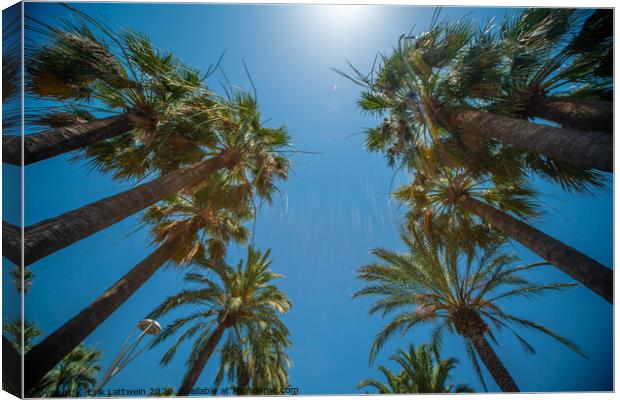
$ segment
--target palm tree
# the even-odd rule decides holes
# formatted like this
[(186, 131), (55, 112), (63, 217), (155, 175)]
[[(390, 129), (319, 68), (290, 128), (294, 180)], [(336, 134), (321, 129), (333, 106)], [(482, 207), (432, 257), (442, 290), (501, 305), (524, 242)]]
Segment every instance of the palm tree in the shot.
[(4, 220), (2, 222), (2, 245), (3, 247), (2, 256), (11, 261), (16, 266), (22, 265), (21, 260), (22, 256), (21, 235), (22, 235), (21, 226), (16, 226)]
[(459, 55), (467, 52), (474, 36), (470, 23), (461, 21), (451, 24), (438, 25), (434, 17), (430, 30), (415, 37), (402, 37), (392, 55), (384, 57), (378, 73), (367, 76), (356, 71), (357, 77), (348, 77), (366, 88), (360, 99), (359, 104), (363, 110), (381, 114), (389, 113), (394, 122), (392, 128), (382, 130), (383, 140), (393, 142), (393, 151), (402, 152), (410, 148), (434, 142), (445, 135), (458, 135), (463, 141), (488, 140), (495, 139), (528, 152), (547, 156), (557, 161), (588, 169), (592, 168), (604, 171), (613, 171), (612, 137), (594, 132), (586, 132), (531, 122), (521, 119), (481, 110), (478, 102), (472, 101), (480, 98), (482, 93), (487, 97), (497, 90), (497, 82), (487, 76), (485, 81), (460, 79), (459, 91), (455, 91), (454, 84), (462, 73), (458, 63)]
[[(613, 14), (610, 9), (596, 9), (586, 20), (583, 24), (579, 32), (571, 42), (570, 47), (570, 51), (578, 57), (589, 57), (596, 67), (592, 74), (602, 78), (609, 78), (613, 76), (613, 46), (609, 44), (613, 42)], [(611, 101), (613, 97), (607, 97), (610, 93), (606, 90), (603, 97)]]
[(35, 273), (31, 269), (27, 267), (23, 268), (23, 269), (15, 265), (11, 271), (11, 280), (18, 292), (28, 293), (33, 283)]
[[(22, 354), (28, 353), (33, 348), (33, 340), (42, 335), (43, 333), (36, 323), (28, 320), (23, 320), (23, 330), (22, 327), (22, 323), (21, 319), (10, 319), (7, 324), (4, 324), (4, 330), (8, 337), (8, 340), (13, 346), (17, 350)], [(22, 331), (23, 333), (23, 351), (22, 348)]]
[(225, 377), (236, 386), (235, 395), (264, 394), (264, 388), (286, 388), (289, 384), (288, 370), (291, 364), (285, 350), (292, 345), (288, 338), (268, 329), (263, 329), (251, 337), (244, 337), (230, 336), (220, 350), (220, 363), (214, 383), (215, 386), (220, 386)]
[[(12, 10), (7, 9), (3, 16), (4, 20), (2, 31), (2, 131), (3, 137), (16, 137), (19, 142), (21, 136), (12, 136), (11, 132), (16, 135), (20, 135), (21, 129), (22, 114), (21, 93), (22, 83), (21, 57), (22, 39), (21, 35), (22, 27), (22, 13), (17, 6)], [(13, 385), (8, 381), (13, 379), (7, 377), (6, 384), (8, 389), (10, 389), (12, 394), (20, 396), (19, 389), (19, 385)], [(14, 190), (16, 196), (18, 191)]]
[[(36, 387), (26, 392), (28, 396), (37, 397), (79, 397), (85, 395), (85, 391), (94, 387), (96, 383), (95, 375), (100, 371), (101, 352), (95, 348), (80, 344), (45, 376)], [(28, 354), (33, 348), (33, 341), (43, 333), (36, 323), (27, 320), (23, 321), (23, 330), (21, 319), (12, 319), (3, 327), (12, 346), (22, 354), (22, 331), (23, 333), (23, 354)]]
[(94, 301), (41, 342), (27, 356), (26, 388), (31, 388), (51, 368), (68, 354), (112, 314), (167, 262), (182, 266), (190, 265), (195, 259), (207, 256), (212, 259), (224, 258), (227, 244), (231, 241), (242, 243), (247, 240), (249, 233), (243, 225), (252, 215), (249, 204), (252, 197), (251, 188), (246, 185), (231, 186), (226, 184), (226, 177), (219, 175), (208, 179), (204, 187), (192, 194), (186, 195), (182, 194), (148, 210), (143, 219), (152, 226), (154, 241), (159, 247), (155, 250)]
[[(71, 100), (71, 106), (27, 116), (36, 124), (51, 126), (47, 131), (24, 136), (24, 164), (30, 164), (124, 134), (152, 146), (165, 145), (171, 138), (165, 127), (176, 119), (179, 114), (189, 112), (188, 102), (197, 96), (204, 96), (207, 92), (199, 72), (185, 66), (170, 54), (156, 50), (147, 37), (128, 31), (116, 33), (98, 21), (69, 7), (78, 17), (78, 22), (66, 24), (64, 29), (53, 27), (38, 21), (32, 21), (32, 30), (41, 34), (48, 42), (30, 45), (27, 52), (28, 79), (27, 89), (32, 95), (66, 102)], [(18, 137), (7, 136), (3, 138), (3, 158), (5, 162), (20, 164), (21, 148)], [(114, 113), (111, 117), (95, 119), (88, 109)], [(97, 37), (86, 22), (102, 31), (111, 44)], [(175, 136), (183, 136), (182, 130)], [(96, 106), (90, 105), (93, 101), (97, 102)]]
[(18, 15), (3, 26), (2, 32), (3, 42), (2, 67), (2, 104), (6, 103), (19, 93), (20, 89), (21, 65), (21, 16)]
[[(287, 178), (289, 162), (287, 157), (282, 154), (282, 149), (290, 145), (290, 137), (283, 126), (275, 129), (262, 126), (256, 99), (238, 91), (222, 110), (215, 132), (216, 138), (210, 151), (201, 150), (203, 159), (190, 166), (183, 166), (129, 190), (106, 198), (35, 224), (25, 228), (25, 265), (31, 264), (42, 258), (85, 238), (178, 192), (184, 188), (190, 188), (200, 184), (206, 178), (223, 170), (227, 170), (231, 177), (238, 181), (251, 182), (257, 193), (267, 201), (271, 200), (275, 180)], [(3, 240), (7, 255), (12, 262), (19, 264), (20, 242), (19, 230), (15, 229), (8, 231)]]
[[(483, 179), (473, 176), (461, 168), (452, 169), (439, 167), (434, 176), (419, 170), (410, 184), (404, 186), (397, 190), (394, 195), (398, 200), (410, 206), (411, 211), (408, 215), (409, 221), (437, 230), (435, 237), (446, 235), (447, 230), (455, 227), (476, 225), (476, 218), (484, 224), (522, 244), (613, 305), (613, 271), (575, 249), (563, 243), (528, 224), (523, 219), (537, 216), (535, 199), (536, 192), (516, 176), (512, 182), (495, 182), (489, 178)], [(468, 234), (470, 230), (464, 229), (464, 234)]]
[(266, 330), (283, 342), (288, 335), (288, 331), (278, 315), (287, 312), (291, 305), (286, 295), (270, 282), (283, 276), (270, 271), (269, 249), (264, 253), (249, 247), (245, 263), (242, 259), (235, 268), (222, 263), (208, 262), (209, 268), (217, 277), (219, 282), (212, 280), (210, 276), (200, 273), (190, 273), (185, 276), (185, 282), (199, 284), (197, 288), (187, 289), (167, 299), (151, 313), (151, 317), (160, 317), (180, 307), (186, 307), (190, 305), (200, 305), (199, 309), (193, 309), (189, 315), (177, 319), (167, 326), (153, 344), (157, 345), (185, 327), (184, 332), (162, 357), (161, 364), (166, 365), (171, 361), (180, 345), (196, 335), (193, 348), (187, 363), (188, 367), (177, 395), (186, 396), (190, 394), (207, 362), (215, 351), (225, 333), (234, 337), (240, 343), (243, 337), (251, 338)]
[(22, 396), (21, 388), (22, 384), (21, 376), (22, 356), (6, 337), (3, 334), (2, 339), (2, 349), (3, 353), (2, 358), (3, 365), (13, 367), (9, 368), (6, 367), (2, 369), (2, 389), (18, 397)]
[(372, 253), (382, 261), (362, 267), (357, 276), (368, 284), (353, 296), (378, 296), (377, 300), (369, 309), (370, 315), (379, 312), (386, 315), (401, 309), (378, 333), (371, 347), (370, 357), (371, 363), (379, 349), (397, 332), (405, 333), (416, 326), (432, 322), (436, 324), (432, 334), (434, 342), (440, 343), (441, 337), (446, 328), (462, 337), (477, 373), (482, 381), (476, 353), (502, 391), (518, 391), (518, 387), (504, 365), (491, 346), (487, 338), (494, 340), (493, 328), (498, 329), (505, 328), (514, 334), (527, 352), (534, 353), (534, 348), (514, 330), (511, 325), (532, 329), (548, 335), (579, 354), (585, 356), (582, 350), (570, 341), (538, 323), (507, 313), (502, 309), (501, 301), (523, 297), (527, 298), (572, 286), (566, 283), (535, 284), (518, 274), (547, 263), (542, 262), (519, 266), (512, 266), (516, 258), (500, 252), (499, 244), (480, 251), (477, 257), (469, 257), (460, 252), (458, 245), (448, 245), (441, 249), (414, 231), (400, 236), (407, 247), (407, 252), (402, 254), (382, 248), (373, 249)]
[[(3, 389), (17, 396), (21, 396), (22, 378), (23, 355), (30, 351), (33, 345), (33, 341), (43, 333), (36, 323), (28, 320), (23, 320), (23, 328), (22, 325), (22, 319), (17, 318), (7, 320), (7, 323), (3, 323), (3, 361), (4, 365), (11, 366), (11, 368), (7, 367), (3, 368)], [(23, 333), (23, 341), (22, 338), (22, 331)]]
[[(535, 8), (526, 9), (518, 15), (504, 19), (497, 34), (489, 23), (481, 31), (457, 58), (453, 73), (445, 88), (452, 97), (477, 98), (492, 103), (477, 107), (508, 116), (527, 119), (540, 118), (555, 122), (563, 126), (583, 130), (611, 133), (613, 120), (613, 105), (611, 101), (601, 101), (608, 98), (613, 89), (613, 80), (598, 76), (599, 63), (595, 60), (603, 58), (612, 46), (613, 28), (607, 22), (611, 14), (602, 10), (593, 13), (588, 10)], [(585, 41), (591, 49), (586, 57), (583, 49)], [(575, 29), (583, 24), (581, 31), (575, 33)]]
[(453, 393), (474, 392), (467, 384), (447, 384), (451, 372), (458, 363), (457, 358), (439, 359), (439, 349), (434, 349), (432, 345), (424, 344), (417, 347), (410, 345), (407, 351), (400, 349), (388, 359), (395, 362), (402, 368), (400, 372), (396, 374), (381, 365), (378, 369), (384, 376), (386, 384), (374, 379), (366, 379), (357, 384), (358, 389), (369, 387), (374, 388), (380, 394), (436, 393)]
[(80, 344), (43, 378), (38, 386), (33, 389), (31, 396), (42, 397), (82, 397), (87, 395), (89, 390), (92, 390), (96, 385), (96, 375), (100, 372), (101, 368), (100, 364), (102, 356), (101, 351), (93, 347), (88, 347), (83, 344)]
[[(509, 61), (505, 63), (501, 90), (492, 109), (508, 111), (512, 114), (526, 118), (541, 118), (575, 129), (613, 133), (613, 102), (608, 100), (613, 92), (612, 76), (602, 77), (600, 73), (605, 58), (613, 46), (613, 28), (611, 10), (542, 9), (527, 9), (518, 16), (506, 19), (500, 27), (501, 55), (506, 55)], [(478, 59), (478, 65), (470, 65), (472, 72), (481, 72)], [(577, 26), (581, 26), (580, 32), (574, 32)]]

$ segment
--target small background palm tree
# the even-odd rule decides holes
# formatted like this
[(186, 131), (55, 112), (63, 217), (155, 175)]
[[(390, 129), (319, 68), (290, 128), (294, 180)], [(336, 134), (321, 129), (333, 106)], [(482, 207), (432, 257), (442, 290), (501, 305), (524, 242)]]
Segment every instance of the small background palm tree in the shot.
[(417, 347), (410, 345), (407, 351), (400, 349), (388, 359), (398, 364), (401, 368), (399, 372), (395, 373), (383, 366), (378, 367), (379, 371), (383, 374), (385, 383), (375, 379), (366, 379), (357, 384), (358, 389), (367, 387), (374, 388), (380, 394), (434, 393), (451, 393), (474, 392), (467, 384), (456, 384), (448, 383), (451, 371), (459, 364), (456, 358), (441, 359), (439, 355), (440, 349), (427, 343)]
[(265, 329), (250, 337), (242, 337), (230, 335), (220, 351), (220, 363), (214, 383), (217, 387), (225, 380), (236, 386), (236, 395), (242, 395), (246, 394), (255, 395), (264, 394), (265, 388), (286, 388), (289, 384), (288, 370), (291, 366), (291, 362), (286, 352), (292, 344), (288, 338), (270, 330)]
[[(151, 346), (155, 346), (182, 330), (176, 341), (162, 357), (161, 364), (165, 365), (171, 362), (179, 346), (195, 337), (193, 347), (187, 362), (188, 369), (177, 395), (188, 395), (198, 380), (204, 367), (226, 333), (228, 346), (224, 350), (232, 350), (232, 346), (258, 346), (265, 350), (264, 345), (257, 342), (248, 343), (247, 340), (260, 341), (263, 333), (271, 335), (271, 344), (278, 343), (275, 347), (269, 345), (269, 350), (277, 352), (288, 346), (288, 329), (280, 319), (279, 315), (288, 311), (291, 305), (286, 295), (270, 282), (283, 276), (270, 271), (269, 250), (263, 253), (250, 247), (247, 252), (246, 260), (240, 260), (234, 268), (222, 262), (204, 260), (202, 264), (207, 267), (202, 271), (186, 274), (185, 281), (198, 287), (185, 290), (167, 299), (149, 315), (153, 318), (158, 318), (180, 308), (199, 305), (198, 309), (193, 308), (190, 314), (176, 319), (163, 329)], [(255, 382), (262, 377), (258, 374), (253, 374), (249, 365), (244, 365), (242, 375), (247, 373), (251, 381), (253, 377)], [(273, 357), (272, 361), (282, 362), (282, 357)], [(236, 373), (242, 370), (234, 368), (235, 377), (240, 379)], [(221, 360), (230, 362), (232, 357), (225, 357)]]
[[(44, 377), (31, 391), (27, 396), (34, 397), (79, 397), (86, 396), (88, 390), (95, 388), (97, 375), (101, 370), (100, 364), (103, 353), (94, 347), (88, 347), (82, 343), (77, 347), (49, 372)], [(24, 340), (23, 344), (24, 354), (28, 353), (33, 346), (35, 339), (44, 334), (35, 322), (25, 320), (22, 331), (22, 320), (11, 320), (3, 326), (9, 340), (17, 350), (21, 352), (22, 332)]]

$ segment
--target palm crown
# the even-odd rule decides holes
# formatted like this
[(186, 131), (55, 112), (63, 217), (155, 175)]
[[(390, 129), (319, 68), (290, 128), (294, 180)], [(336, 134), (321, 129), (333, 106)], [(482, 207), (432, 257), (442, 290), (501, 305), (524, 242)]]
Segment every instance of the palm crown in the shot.
[(34, 339), (42, 335), (42, 331), (36, 323), (28, 320), (23, 320), (23, 330), (22, 327), (22, 321), (18, 319), (11, 319), (4, 326), (3, 330), (8, 334), (10, 343), (21, 353), (22, 351), (22, 336), (23, 338), (23, 354), (27, 353), (32, 348)]
[[(500, 68), (501, 88), (488, 99), (492, 101), (488, 108), (496, 112), (505, 112), (526, 117), (535, 116), (531, 107), (535, 105), (531, 100), (533, 96), (549, 95), (578, 97), (582, 99), (607, 100), (613, 88), (611, 79), (600, 74), (604, 62), (604, 57), (611, 46), (611, 38), (604, 28), (590, 37), (593, 30), (610, 16), (602, 10), (593, 13), (587, 10), (563, 9), (529, 9), (521, 14), (505, 20), (499, 28), (499, 38), (500, 48), (496, 56), (497, 60), (490, 69)], [(472, 66), (476, 73), (486, 74), (481, 69)], [(588, 126), (579, 126), (580, 129), (588, 129)], [(585, 49), (585, 43), (589, 43), (589, 49)]]
[[(289, 311), (291, 303), (285, 294), (270, 282), (283, 276), (270, 271), (269, 251), (262, 253), (249, 247), (245, 262), (242, 260), (234, 267), (221, 263), (206, 262), (213, 273), (219, 278), (219, 282), (200, 272), (185, 274), (185, 282), (192, 284), (198, 284), (197, 288), (185, 290), (167, 299), (151, 313), (151, 317), (158, 317), (178, 308), (193, 305), (201, 305), (201, 308), (186, 317), (178, 318), (165, 328), (152, 345), (156, 345), (185, 327), (184, 332), (162, 358), (162, 363), (166, 364), (171, 361), (179, 345), (197, 334), (194, 347), (188, 362), (193, 363), (199, 351), (216, 325), (220, 324), (227, 328), (233, 328), (230, 333), (238, 343), (242, 343), (244, 337), (252, 337), (262, 331), (268, 331), (275, 337), (285, 338), (289, 332), (277, 315)], [(186, 328), (191, 322), (191, 326)]]
[(236, 164), (231, 170), (230, 175), (234, 181), (250, 183), (262, 201), (271, 202), (276, 191), (275, 180), (287, 180), (290, 166), (290, 161), (285, 152), (287, 147), (291, 146), (291, 138), (285, 126), (274, 128), (264, 126), (261, 120), (261, 116), (256, 97), (242, 91), (234, 90), (224, 102), (224, 106), (220, 108), (220, 119), (218, 123), (216, 152), (231, 152), (239, 157)]
[(405, 217), (410, 227), (415, 226), (438, 243), (449, 238), (458, 240), (462, 247), (472, 253), (477, 245), (485, 246), (493, 242), (493, 237), (500, 233), (493, 231), (492, 227), (480, 222), (479, 218), (463, 206), (463, 199), (469, 197), (476, 198), (505, 212), (525, 219), (534, 218), (539, 215), (537, 197), (537, 192), (523, 180), (515, 176), (513, 180), (499, 182), (489, 177), (475, 175), (463, 168), (438, 168), (417, 171), (409, 184), (403, 185), (394, 192), (394, 198), (410, 207)]
[(388, 359), (398, 364), (401, 368), (400, 373), (395, 373), (382, 366), (378, 368), (384, 376), (386, 384), (374, 379), (365, 379), (358, 384), (357, 388), (372, 387), (380, 394), (401, 393), (454, 393), (472, 392), (471, 388), (464, 384), (448, 384), (451, 371), (458, 365), (458, 360), (454, 358), (443, 359), (439, 358), (439, 349), (426, 343), (416, 347), (410, 344), (408, 350), (400, 349)]
[(142, 217), (143, 221), (151, 226), (154, 243), (162, 243), (168, 240), (177, 240), (179, 243), (171, 260), (178, 264), (185, 264), (205, 258), (222, 259), (225, 255), (228, 242), (244, 243), (248, 239), (249, 233), (243, 223), (253, 216), (250, 202), (252, 193), (248, 185), (231, 185), (223, 174), (216, 174), (211, 176), (198, 188), (189, 189), (174, 196), (148, 209)]
[(370, 354), (371, 362), (384, 344), (398, 331), (404, 333), (421, 324), (434, 322), (433, 339), (439, 341), (445, 328), (462, 336), (477, 370), (479, 369), (472, 342), (473, 338), (487, 335), (493, 339), (493, 330), (505, 328), (512, 332), (528, 352), (533, 353), (534, 348), (513, 329), (512, 325), (533, 329), (552, 337), (579, 354), (584, 355), (583, 351), (570, 341), (538, 323), (512, 315), (502, 308), (500, 301), (523, 297), (527, 298), (572, 286), (568, 283), (556, 283), (544, 284), (532, 283), (519, 273), (547, 264), (542, 262), (513, 267), (516, 257), (499, 252), (499, 245), (491, 246), (474, 257), (463, 255), (456, 246), (448, 246), (441, 250), (414, 231), (410, 234), (400, 235), (407, 248), (407, 253), (400, 253), (380, 248), (374, 249), (372, 254), (379, 258), (382, 263), (371, 264), (361, 268), (358, 273), (358, 277), (369, 284), (355, 293), (355, 297), (366, 296), (377, 296), (377, 300), (369, 309), (370, 314), (381, 312), (384, 316), (399, 310), (404, 310), (392, 318), (378, 333), (373, 343)]
[[(42, 113), (36, 110), (28, 117), (38, 124), (59, 127), (95, 120), (94, 113), (126, 114), (130, 122), (130, 128), (105, 141), (90, 145), (79, 157), (88, 158), (94, 167), (113, 172), (118, 178), (141, 178), (154, 171), (167, 172), (181, 164), (199, 161), (202, 156), (201, 147), (213, 144), (213, 135), (208, 123), (213, 117), (215, 101), (203, 82), (200, 72), (183, 64), (171, 54), (157, 49), (146, 36), (128, 30), (116, 33), (97, 20), (73, 10), (79, 22), (68, 22), (61, 29), (34, 20), (32, 29), (42, 34), (47, 42), (33, 44), (28, 47), (27, 91), (34, 96), (53, 99), (62, 102), (50, 111)], [(91, 27), (95, 27), (102, 37), (97, 36)]]
[(101, 370), (100, 363), (102, 358), (102, 354), (99, 350), (80, 344), (40, 381), (36, 396), (45, 397), (73, 397), (88, 396), (87, 390), (95, 387), (97, 381), (96, 377)]
[(291, 363), (286, 351), (292, 344), (287, 336), (274, 332), (269, 329), (265, 329), (258, 332), (249, 332), (250, 336), (243, 338), (236, 336), (230, 336), (220, 351), (220, 363), (214, 384), (219, 385), (226, 379), (230, 382), (236, 382), (239, 392), (236, 394), (265, 394), (259, 391), (268, 388), (283, 388), (289, 385), (288, 369)]

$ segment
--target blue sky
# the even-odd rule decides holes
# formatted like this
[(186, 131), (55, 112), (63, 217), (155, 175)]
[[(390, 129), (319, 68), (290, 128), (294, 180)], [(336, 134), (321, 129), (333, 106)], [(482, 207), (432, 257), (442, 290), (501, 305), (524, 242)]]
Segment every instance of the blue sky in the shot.
[[(332, 394), (363, 393), (354, 387), (363, 378), (378, 377), (376, 365), (390, 365), (387, 358), (396, 348), (429, 341), (428, 329), (421, 329), (392, 341), (382, 350), (374, 367), (368, 366), (368, 349), (384, 320), (366, 315), (370, 300), (351, 300), (351, 294), (362, 286), (354, 275), (357, 268), (374, 260), (368, 252), (375, 247), (402, 249), (397, 233), (399, 211), (388, 195), (393, 174), (380, 156), (367, 153), (362, 146), (362, 130), (377, 122), (361, 114), (354, 104), (361, 89), (329, 69), (346, 69), (347, 60), (363, 71), (368, 71), (378, 51), (388, 52), (401, 34), (428, 28), (434, 8), (394, 6), (218, 5), (78, 4), (79, 9), (150, 36), (158, 47), (171, 51), (189, 65), (205, 70), (226, 50), (222, 66), (231, 82), (249, 89), (242, 62), (246, 62), (258, 91), (263, 117), (273, 125), (287, 124), (296, 149), (320, 153), (296, 155), (290, 181), (280, 186), (285, 196), (259, 213), (254, 242), (261, 249), (272, 248), (273, 269), (287, 276), (279, 285), (289, 294), (294, 306), (285, 317), (293, 341), (291, 383), (304, 394)], [(500, 332), (498, 353), (523, 391), (612, 390), (612, 307), (587, 290), (579, 287), (532, 302), (511, 303), (505, 307), (521, 316), (538, 321), (574, 340), (585, 349), (591, 359), (583, 359), (551, 340), (534, 332), (523, 332), (538, 350), (535, 356), (526, 356), (513, 336)], [(37, 279), (26, 299), (26, 319), (37, 321), (47, 335), (90, 303), (152, 250), (146, 229), (134, 233), (140, 221), (134, 216), (32, 265)], [(69, 156), (59, 157), (26, 167), (26, 223), (30, 224), (127, 189), (130, 185), (89, 170), (82, 164), (68, 162)], [(566, 196), (559, 188), (537, 180), (546, 212), (536, 227), (612, 267), (612, 189), (593, 197)], [(169, 295), (182, 289), (182, 271), (170, 266), (161, 270), (85, 341), (102, 349), (106, 368), (135, 323)], [(162, 346), (142, 355), (110, 382), (109, 388), (179, 387), (189, 346), (185, 347), (167, 368), (156, 365), (166, 348)], [(454, 382), (465, 382), (481, 390), (459, 338), (447, 336), (442, 355), (456, 357), (462, 362), (453, 375)], [(450, 20), (467, 14), (481, 22), (516, 11), (508, 8), (445, 8), (441, 16)], [(26, 14), (55, 23), (65, 11), (53, 4), (26, 3)], [(542, 281), (568, 281), (566, 276), (550, 267), (532, 275)], [(4, 301), (16, 302), (16, 292), (8, 286), (8, 263), (4, 260)], [(211, 360), (198, 383), (209, 386), (213, 381), (215, 360)], [(520, 246), (513, 247), (525, 262), (539, 259)], [(223, 78), (216, 73), (207, 83), (218, 92)], [(244, 254), (235, 248), (228, 254), (232, 263)], [(12, 167), (3, 165), (6, 177), (16, 172)], [(485, 372), (491, 390), (498, 389)]]

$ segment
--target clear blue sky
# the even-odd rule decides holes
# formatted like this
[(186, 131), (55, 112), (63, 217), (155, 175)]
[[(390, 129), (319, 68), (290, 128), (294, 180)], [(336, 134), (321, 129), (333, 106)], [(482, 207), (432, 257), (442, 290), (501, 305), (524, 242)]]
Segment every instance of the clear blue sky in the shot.
[[(296, 156), (290, 181), (281, 187), (287, 198), (278, 199), (273, 207), (263, 209), (257, 221), (255, 244), (260, 248), (272, 248), (273, 270), (286, 275), (280, 286), (289, 294), (294, 306), (285, 319), (293, 338), (291, 381), (304, 394), (332, 394), (363, 393), (354, 387), (361, 379), (380, 376), (368, 363), (368, 349), (383, 320), (379, 317), (367, 317), (368, 300), (351, 300), (352, 293), (361, 287), (354, 274), (357, 268), (372, 261), (369, 250), (379, 246), (402, 250), (396, 230), (399, 213), (388, 194), (393, 173), (380, 156), (372, 155), (363, 150), (361, 131), (377, 122), (361, 114), (355, 105), (360, 88), (331, 71), (331, 67), (345, 69), (347, 60), (363, 71), (369, 70), (377, 51), (388, 52), (402, 33), (427, 28), (434, 8), (385, 6), (360, 6), (79, 4), (77, 8), (149, 35), (158, 47), (171, 51), (186, 63), (205, 70), (226, 50), (222, 67), (232, 82), (249, 89), (241, 61), (245, 59), (257, 88), (263, 114), (273, 125), (288, 124), (296, 148), (321, 154)], [(515, 339), (505, 332), (497, 336), (501, 346), (497, 351), (523, 391), (612, 390), (612, 307), (581, 287), (539, 300), (506, 305), (506, 309), (549, 326), (580, 344), (591, 357), (586, 361), (550, 339), (533, 332), (523, 332), (537, 348), (537, 355), (526, 356)], [(26, 318), (38, 322), (47, 335), (86, 306), (151, 251), (146, 230), (134, 233), (139, 221), (134, 216), (32, 265), (37, 277), (26, 299)], [(68, 161), (67, 155), (26, 167), (26, 224), (31, 224), (126, 189), (130, 186)], [(594, 197), (566, 196), (558, 187), (539, 182), (547, 212), (537, 225), (550, 234), (612, 267), (612, 190)], [(181, 290), (182, 271), (171, 267), (161, 270), (85, 341), (105, 352), (104, 367), (108, 366), (131, 327), (166, 296)], [(189, 346), (183, 348), (169, 367), (161, 368), (156, 364), (165, 350), (163, 346), (143, 354), (109, 384), (109, 388), (179, 387)], [(462, 360), (453, 377), (456, 382), (465, 382), (481, 390), (459, 337), (447, 337), (442, 354)], [(501, 18), (512, 9), (469, 8), (445, 8), (442, 17), (452, 19), (467, 14), (477, 19)], [(429, 340), (427, 328), (391, 341), (378, 356), (377, 364), (390, 365), (386, 359), (396, 348)], [(64, 11), (53, 4), (26, 3), (27, 14), (55, 23)], [(568, 281), (559, 271), (549, 268), (535, 274), (540, 280)], [(198, 382), (202, 385), (212, 384), (216, 361), (211, 361)], [(8, 287), (7, 264), (4, 259), (5, 301), (14, 301), (15, 291)], [(526, 262), (538, 259), (523, 248), (514, 246)], [(220, 74), (207, 81), (212, 88), (219, 90)], [(235, 262), (243, 253), (234, 249), (229, 256)], [(498, 389), (485, 372), (491, 390)]]

